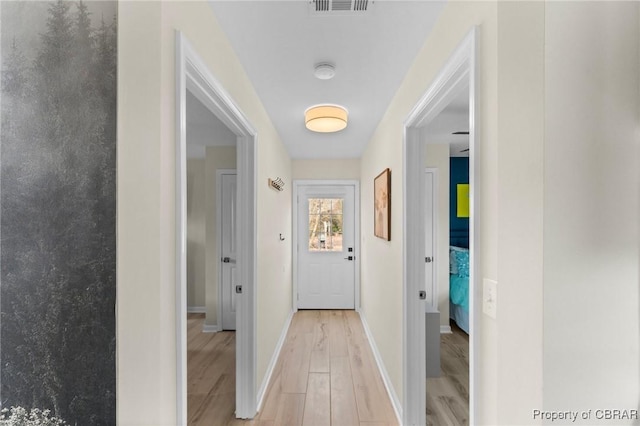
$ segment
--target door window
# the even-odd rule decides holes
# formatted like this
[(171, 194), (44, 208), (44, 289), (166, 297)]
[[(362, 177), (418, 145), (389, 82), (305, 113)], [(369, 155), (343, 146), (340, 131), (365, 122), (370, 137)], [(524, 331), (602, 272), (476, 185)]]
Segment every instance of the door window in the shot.
[(310, 252), (343, 252), (343, 198), (309, 198), (308, 220), (309, 222), (309, 233), (308, 248)]

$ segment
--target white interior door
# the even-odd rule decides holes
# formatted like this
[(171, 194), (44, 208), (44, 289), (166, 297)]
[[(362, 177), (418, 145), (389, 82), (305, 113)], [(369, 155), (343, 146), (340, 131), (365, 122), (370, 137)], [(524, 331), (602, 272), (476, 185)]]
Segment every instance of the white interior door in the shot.
[(321, 186), (309, 185), (300, 187), (298, 198), (298, 239), (297, 243), (298, 257), (298, 309), (355, 309), (355, 258), (356, 254), (355, 239), (355, 203), (354, 196), (355, 190), (353, 185), (339, 185)]
[(437, 310), (438, 306), (438, 294), (435, 261), (436, 243), (435, 239), (436, 233), (436, 225), (435, 220), (436, 216), (435, 207), (435, 198), (437, 193), (435, 185), (435, 170), (427, 170), (425, 176), (425, 234), (425, 277), (426, 283), (425, 287), (427, 294), (426, 303)]
[(225, 173), (221, 175), (221, 206), (220, 210), (221, 214), (221, 256), (220, 261), (221, 269), (222, 309), (222, 330), (236, 330), (236, 294), (235, 290), (237, 273), (236, 264), (236, 254), (237, 250), (236, 245), (236, 174), (229, 173)]

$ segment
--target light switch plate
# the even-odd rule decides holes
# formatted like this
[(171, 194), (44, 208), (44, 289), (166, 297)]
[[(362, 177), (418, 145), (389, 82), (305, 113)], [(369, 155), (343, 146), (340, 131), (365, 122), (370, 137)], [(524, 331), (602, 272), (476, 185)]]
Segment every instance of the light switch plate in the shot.
[(497, 281), (492, 280), (484, 278), (483, 281), (483, 312), (488, 316), (496, 320), (497, 306)]

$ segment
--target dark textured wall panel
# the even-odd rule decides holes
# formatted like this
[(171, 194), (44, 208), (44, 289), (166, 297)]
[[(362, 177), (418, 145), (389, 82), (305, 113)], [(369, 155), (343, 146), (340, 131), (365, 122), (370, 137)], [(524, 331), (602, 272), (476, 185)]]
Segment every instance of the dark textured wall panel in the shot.
[(116, 2), (4, 2), (0, 4), (2, 80), (0, 144), (0, 403), (2, 408), (49, 409), (53, 415), (72, 425), (115, 425), (116, 182)]

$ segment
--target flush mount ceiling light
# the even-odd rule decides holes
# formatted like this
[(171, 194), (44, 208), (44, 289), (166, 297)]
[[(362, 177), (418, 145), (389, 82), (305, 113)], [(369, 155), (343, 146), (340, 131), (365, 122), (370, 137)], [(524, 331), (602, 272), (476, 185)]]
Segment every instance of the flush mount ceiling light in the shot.
[(321, 80), (329, 80), (335, 76), (335, 65), (331, 63), (327, 62), (323, 62), (316, 64), (314, 71), (314, 76)]
[(348, 113), (345, 108), (337, 105), (324, 104), (322, 105), (316, 105), (309, 108), (305, 112), (305, 124), (307, 129), (316, 132), (326, 133), (337, 132), (347, 127)]

